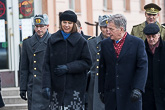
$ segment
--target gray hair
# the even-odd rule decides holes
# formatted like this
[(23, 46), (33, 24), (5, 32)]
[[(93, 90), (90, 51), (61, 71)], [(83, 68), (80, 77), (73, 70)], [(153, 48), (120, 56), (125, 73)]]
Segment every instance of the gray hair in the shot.
[(116, 28), (118, 28), (123, 27), (125, 32), (126, 30), (127, 21), (126, 18), (121, 14), (117, 14), (110, 16), (110, 17), (108, 21), (109, 23), (112, 22), (115, 24)]

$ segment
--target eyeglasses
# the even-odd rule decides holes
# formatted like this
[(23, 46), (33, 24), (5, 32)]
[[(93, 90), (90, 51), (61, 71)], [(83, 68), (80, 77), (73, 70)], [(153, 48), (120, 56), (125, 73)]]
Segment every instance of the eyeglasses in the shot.
[(40, 28), (38, 27), (42, 28), (46, 25), (35, 25), (36, 28)]

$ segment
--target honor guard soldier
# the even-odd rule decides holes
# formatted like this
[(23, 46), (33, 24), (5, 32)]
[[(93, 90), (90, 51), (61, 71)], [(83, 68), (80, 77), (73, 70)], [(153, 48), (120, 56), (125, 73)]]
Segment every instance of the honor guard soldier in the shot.
[(163, 40), (165, 40), (165, 28), (162, 24), (161, 26), (157, 20), (158, 16), (159, 18), (159, 11), (161, 11), (161, 8), (157, 5), (153, 3), (149, 3), (151, 4), (148, 4), (144, 6), (145, 12), (146, 21), (140, 24), (133, 26), (131, 33), (131, 34), (140, 38), (144, 40), (146, 39), (144, 38), (146, 38), (144, 33), (143, 32), (143, 28), (144, 30), (145, 26), (151, 23), (155, 23), (159, 26), (160, 30), (160, 33)]
[(107, 27), (109, 16), (107, 15), (103, 15), (105, 16), (99, 16), (99, 19), (98, 19), (101, 32), (99, 36), (92, 38), (94, 37), (89, 38), (88, 43), (91, 54), (92, 59), (92, 63), (93, 63), (91, 68), (90, 71), (90, 77), (91, 75), (88, 89), (88, 110), (104, 110), (104, 105), (100, 99), (98, 91), (98, 78), (99, 72), (98, 74), (99, 68), (99, 63), (100, 53), (99, 53), (101, 49), (100, 46), (100, 44), (102, 40), (107, 38), (111, 36), (110, 35), (109, 31)]
[[(34, 17), (35, 33), (34, 35), (23, 40), (22, 51), (21, 55), (20, 70), (20, 95), (22, 99), (27, 100), (28, 100), (28, 110), (47, 110), (48, 108), (49, 102), (49, 98), (47, 97), (43, 97), (42, 92), (42, 71), (44, 59), (45, 51), (47, 47), (47, 41), (50, 36), (50, 34), (48, 31), (49, 23), (48, 16), (45, 14), (41, 15), (37, 15)], [(26, 96), (27, 94), (27, 98)]]

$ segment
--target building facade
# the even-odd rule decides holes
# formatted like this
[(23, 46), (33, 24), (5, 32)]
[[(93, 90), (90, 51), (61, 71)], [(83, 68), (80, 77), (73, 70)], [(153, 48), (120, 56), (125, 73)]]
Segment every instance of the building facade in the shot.
[(2, 87), (15, 87), (19, 86), (19, 65), (20, 49), (20, 45), (25, 37), (32, 35), (34, 26), (33, 25), (33, 19), (34, 15), (46, 13), (49, 17), (49, 32), (52, 33), (56, 32), (59, 28), (59, 17), (60, 13), (66, 10), (71, 10), (75, 11), (78, 16), (78, 18), (81, 22), (82, 28), (85, 34), (93, 36), (97, 36), (100, 31), (98, 27), (98, 16), (106, 14), (109, 15), (118, 14), (116, 13), (124, 14), (127, 19), (128, 24), (127, 25), (127, 31), (131, 33), (132, 26), (141, 23), (145, 20), (144, 9), (143, 10), (144, 5), (152, 2), (158, 4), (162, 9), (159, 14), (159, 18), (158, 20), (161, 24), (165, 23), (165, 0), (0, 0), (0, 72), (2, 84)]

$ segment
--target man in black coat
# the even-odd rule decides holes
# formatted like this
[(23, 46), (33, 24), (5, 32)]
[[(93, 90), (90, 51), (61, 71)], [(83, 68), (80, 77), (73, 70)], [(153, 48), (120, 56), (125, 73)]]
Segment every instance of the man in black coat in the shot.
[(145, 89), (145, 93), (142, 95), (143, 101), (143, 110), (165, 110), (165, 67), (164, 69), (165, 61), (165, 42), (161, 39), (160, 34), (160, 29), (157, 24), (153, 23), (152, 24), (148, 24), (144, 29), (143, 31), (145, 34), (146, 38), (145, 42), (147, 55), (148, 55), (148, 74), (147, 81)]
[[(50, 36), (48, 29), (49, 23), (48, 18), (49, 17), (45, 14), (41, 15), (36, 15), (34, 18), (35, 31), (36, 33), (30, 37), (26, 38), (28, 39), (23, 40), (22, 51), (21, 55), (20, 70), (20, 95), (22, 99), (27, 100), (28, 100), (28, 110), (47, 110), (48, 108), (49, 102), (49, 98), (47, 97), (43, 97), (42, 92), (42, 68), (44, 60), (45, 51), (47, 46), (47, 41)], [(26, 94), (27, 92), (27, 96), (26, 98)]]
[(99, 90), (101, 98), (105, 104), (105, 110), (142, 110), (142, 98), (141, 96), (144, 91), (145, 86), (147, 77), (148, 67), (147, 55), (145, 49), (145, 45), (142, 39), (139, 38), (128, 34), (126, 31), (126, 26), (127, 22), (124, 16), (120, 14), (110, 16), (107, 26), (110, 32), (110, 38), (108, 38), (102, 41), (101, 44), (100, 60), (99, 67)]

